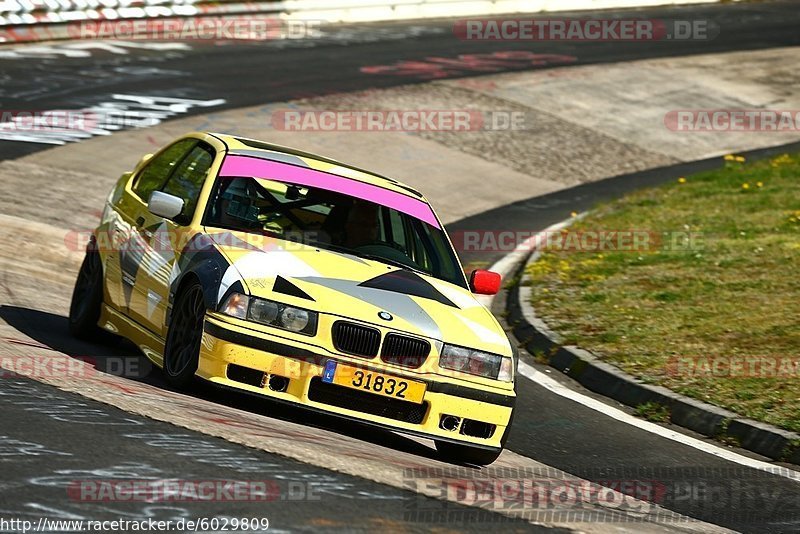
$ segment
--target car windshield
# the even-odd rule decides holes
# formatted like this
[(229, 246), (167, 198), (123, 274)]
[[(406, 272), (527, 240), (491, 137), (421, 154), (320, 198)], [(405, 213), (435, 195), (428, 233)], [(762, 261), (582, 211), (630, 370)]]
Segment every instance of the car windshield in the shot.
[(465, 280), (454, 253), (443, 231), (421, 220), (399, 211), (373, 202), (320, 188), (294, 185), (279, 181), (248, 177), (219, 177), (211, 197), (204, 224), (209, 226), (275, 237), (379, 261), (409, 270), (416, 271), (465, 287)]

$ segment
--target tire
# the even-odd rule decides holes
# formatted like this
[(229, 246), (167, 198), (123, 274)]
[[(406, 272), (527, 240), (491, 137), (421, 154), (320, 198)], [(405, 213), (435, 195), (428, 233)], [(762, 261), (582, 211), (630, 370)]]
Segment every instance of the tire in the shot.
[(107, 338), (113, 336), (97, 326), (99, 320), (103, 301), (103, 274), (102, 263), (98, 252), (90, 246), (87, 251), (80, 268), (71, 299), (68, 321), (70, 333), (77, 338), (90, 341)]
[(163, 370), (167, 382), (174, 387), (181, 389), (187, 389), (193, 384), (199, 361), (199, 352), (203, 329), (203, 323), (205, 312), (205, 306), (202, 289), (199, 283), (194, 282), (181, 290), (176, 299), (169, 326), (165, 345)]

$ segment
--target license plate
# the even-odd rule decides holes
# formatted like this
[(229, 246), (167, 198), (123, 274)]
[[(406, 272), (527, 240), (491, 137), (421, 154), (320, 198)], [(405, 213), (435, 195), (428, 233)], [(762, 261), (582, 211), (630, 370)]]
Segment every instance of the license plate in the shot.
[(326, 362), (322, 378), (323, 382), (329, 383), (415, 403), (421, 403), (423, 399), (426, 389), (425, 383), (405, 379), (372, 371), (341, 364), (332, 360)]

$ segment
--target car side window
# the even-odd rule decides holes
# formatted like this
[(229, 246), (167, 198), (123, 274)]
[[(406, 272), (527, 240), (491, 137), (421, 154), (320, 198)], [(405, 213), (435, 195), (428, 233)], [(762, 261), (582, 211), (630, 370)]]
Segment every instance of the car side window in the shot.
[(200, 193), (214, 159), (214, 149), (204, 143), (198, 143), (178, 165), (161, 190), (162, 191), (180, 198), (184, 200), (184, 207), (179, 222), (190, 220), (195, 210)]
[[(409, 257), (419, 265), (426, 269), (430, 268), (429, 254), (427, 248), (421, 239), (420, 230), (425, 231), (420, 228), (420, 225), (414, 223), (418, 222), (406, 217), (405, 222), (406, 226), (405, 230), (408, 237), (407, 248)], [(412, 228), (412, 225), (417, 226), (417, 229)]]
[(406, 241), (402, 219), (399, 212), (381, 206), (379, 218), (379, 239), (384, 242), (394, 245), (398, 248), (407, 252)]
[(139, 174), (135, 182), (132, 187), (133, 190), (145, 203), (149, 201), (150, 194), (154, 191), (161, 189), (175, 167), (198, 141), (194, 139), (185, 139), (177, 142), (167, 148), (148, 162)]

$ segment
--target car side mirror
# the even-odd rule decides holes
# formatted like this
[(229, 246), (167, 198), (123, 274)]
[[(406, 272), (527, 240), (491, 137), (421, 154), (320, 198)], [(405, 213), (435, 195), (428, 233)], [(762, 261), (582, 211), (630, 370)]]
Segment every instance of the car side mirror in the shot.
[(136, 165), (134, 171), (135, 172), (137, 172), (143, 168), (152, 158), (154, 154), (150, 153), (148, 153), (143, 156)]
[(184, 205), (184, 200), (178, 197), (159, 191), (153, 191), (148, 202), (148, 210), (155, 215), (169, 219), (173, 219), (182, 213)]
[(478, 269), (472, 272), (470, 276), (469, 285), (471, 291), (476, 294), (487, 295), (495, 295), (499, 292), (501, 285), (501, 275), (491, 271)]

